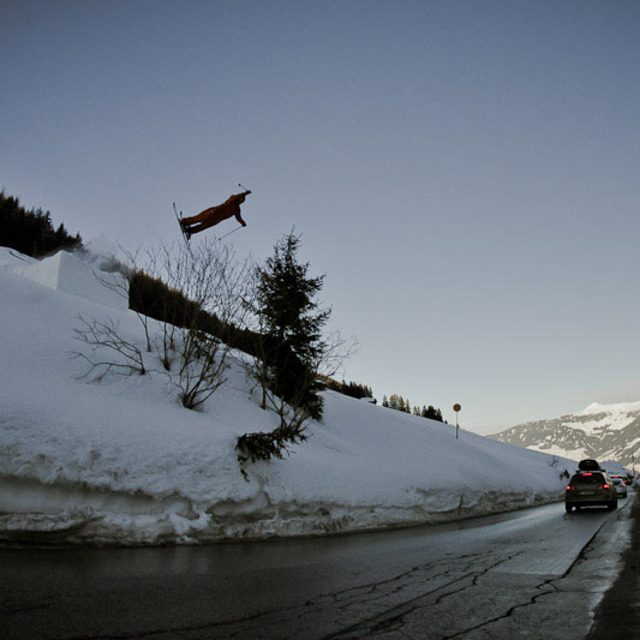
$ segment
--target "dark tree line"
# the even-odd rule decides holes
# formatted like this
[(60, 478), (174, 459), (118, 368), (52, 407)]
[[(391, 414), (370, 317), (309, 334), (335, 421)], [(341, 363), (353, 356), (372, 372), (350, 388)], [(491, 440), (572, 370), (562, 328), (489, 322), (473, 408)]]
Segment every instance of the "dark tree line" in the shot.
[(3, 190), (0, 194), (0, 244), (14, 249), (22, 253), (36, 258), (41, 257), (59, 249), (70, 249), (82, 247), (82, 240), (79, 234), (71, 236), (62, 223), (54, 229), (50, 213), (40, 210), (27, 210), (21, 206), (18, 198), (6, 195)]
[(352, 397), (359, 399), (364, 398), (373, 398), (373, 393), (371, 387), (354, 382), (347, 382), (343, 379), (341, 382), (327, 377), (324, 381), (326, 388), (343, 394)]
[(386, 395), (383, 398), (382, 406), (403, 412), (442, 422), (445, 422), (440, 409), (434, 408), (431, 404), (427, 407), (423, 405), (422, 408), (415, 406), (412, 408), (409, 399), (396, 394), (392, 394), (388, 399)]

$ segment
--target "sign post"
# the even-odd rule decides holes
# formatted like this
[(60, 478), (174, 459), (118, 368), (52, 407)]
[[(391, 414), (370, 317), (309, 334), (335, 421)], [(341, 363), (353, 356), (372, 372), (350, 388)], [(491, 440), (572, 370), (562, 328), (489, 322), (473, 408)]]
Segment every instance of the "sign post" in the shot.
[(458, 414), (461, 409), (461, 405), (456, 403), (453, 407), (453, 409), (456, 413), (456, 439), (459, 439), (459, 429)]

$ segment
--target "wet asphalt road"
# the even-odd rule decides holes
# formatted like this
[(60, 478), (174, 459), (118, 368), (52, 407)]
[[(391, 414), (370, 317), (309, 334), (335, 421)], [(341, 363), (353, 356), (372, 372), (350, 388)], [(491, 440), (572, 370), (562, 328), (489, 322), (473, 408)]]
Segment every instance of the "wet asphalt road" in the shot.
[[(145, 549), (1, 549), (0, 626), (4, 639), (78, 639), (147, 638), (152, 640), (225, 638), (338, 639), (374, 637), (427, 639), (554, 638), (582, 640), (590, 633), (593, 611), (619, 571), (620, 556), (627, 549), (632, 497), (616, 512), (596, 510), (567, 515), (562, 504), (453, 524), (321, 539)], [(598, 611), (607, 616), (606, 598)]]

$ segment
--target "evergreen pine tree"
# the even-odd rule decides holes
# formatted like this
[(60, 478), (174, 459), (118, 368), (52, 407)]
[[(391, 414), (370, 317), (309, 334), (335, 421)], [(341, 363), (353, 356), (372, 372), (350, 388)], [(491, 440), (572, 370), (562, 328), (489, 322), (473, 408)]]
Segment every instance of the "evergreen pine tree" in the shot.
[(311, 416), (318, 419), (322, 412), (322, 402), (317, 393), (321, 387), (316, 371), (325, 353), (326, 345), (322, 338), (322, 331), (331, 314), (331, 309), (319, 310), (315, 297), (322, 288), (324, 276), (314, 277), (309, 276), (309, 263), (300, 263), (296, 257), (301, 238), (291, 232), (276, 244), (273, 255), (267, 259), (265, 267), (257, 269), (256, 313), (263, 331), (276, 347), (272, 383), (274, 392), (279, 396), (308, 408)]
[(318, 373), (326, 353), (327, 345), (322, 338), (322, 330), (330, 316), (331, 310), (319, 310), (314, 298), (322, 287), (324, 276), (314, 278), (309, 276), (309, 263), (300, 264), (297, 259), (300, 238), (291, 232), (276, 244), (273, 255), (266, 260), (265, 267), (256, 269), (256, 288), (254, 310), (262, 331), (259, 363), (254, 371), (262, 388), (262, 406), (276, 412), (280, 418), (280, 426), (270, 433), (248, 433), (238, 439), (237, 447), (241, 460), (264, 460), (274, 457), (282, 457), (290, 444), (305, 440), (305, 423), (308, 418), (320, 419), (322, 412), (322, 400), (318, 393), (324, 386)]

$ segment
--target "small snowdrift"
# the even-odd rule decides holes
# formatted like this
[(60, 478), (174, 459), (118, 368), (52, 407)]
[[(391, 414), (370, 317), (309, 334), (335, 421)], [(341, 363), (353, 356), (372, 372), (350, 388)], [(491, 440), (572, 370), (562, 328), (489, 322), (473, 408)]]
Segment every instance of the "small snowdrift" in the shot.
[(127, 339), (144, 347), (143, 327), (113, 286), (105, 286), (105, 271), (97, 274), (95, 257), (61, 253), (38, 263), (4, 249), (0, 254), (0, 327), (4, 335), (0, 347), (0, 539), (11, 542), (117, 544), (196, 543), (231, 539), (324, 534), (435, 522), (514, 509), (561, 499), (565, 480), (561, 473), (576, 463), (507, 445), (463, 431), (459, 441), (450, 426), (327, 392), (323, 422), (308, 425), (309, 440), (293, 449), (289, 458), (240, 467), (234, 447), (239, 434), (276, 428), (275, 416), (260, 409), (238, 356), (228, 372), (228, 380), (198, 412), (182, 408), (175, 390), (163, 376), (110, 377), (97, 384), (82, 379), (82, 364), (68, 356), (82, 347), (73, 335), (79, 317), (112, 321)]
[(20, 275), (22, 275), (27, 267), (37, 263), (37, 260), (8, 247), (0, 246), (0, 270)]
[(64, 251), (60, 251), (53, 256), (40, 262), (36, 262), (23, 271), (23, 275), (34, 281), (58, 291), (75, 295), (117, 309), (124, 310), (128, 309), (128, 301), (124, 293), (124, 279), (119, 273), (109, 273), (95, 268), (90, 264), (82, 260), (78, 255)]

